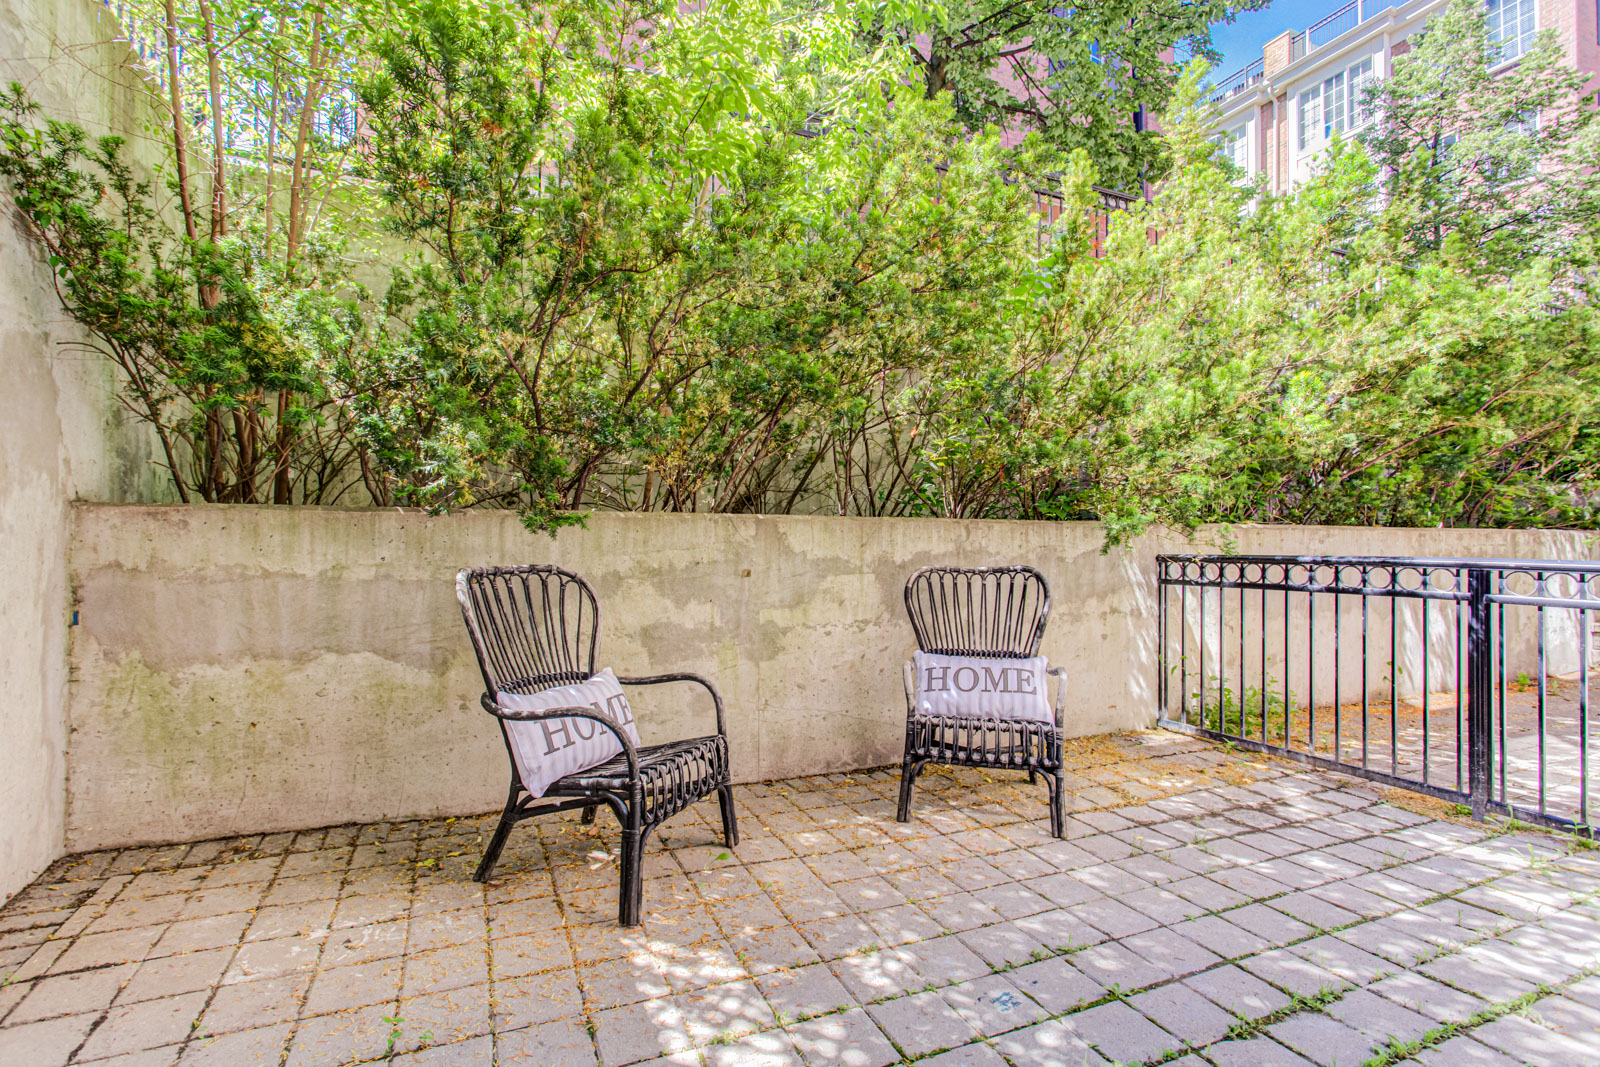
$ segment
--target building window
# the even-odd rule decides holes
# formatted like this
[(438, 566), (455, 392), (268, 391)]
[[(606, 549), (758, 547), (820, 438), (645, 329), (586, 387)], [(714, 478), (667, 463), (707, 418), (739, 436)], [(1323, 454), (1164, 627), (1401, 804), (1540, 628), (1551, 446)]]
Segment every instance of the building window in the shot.
[(1220, 156), (1241, 170), (1248, 172), (1248, 127), (1242, 126), (1223, 132), (1216, 140)]
[(1369, 121), (1371, 116), (1366, 105), (1366, 94), (1373, 78), (1373, 59), (1369, 57), (1346, 69), (1338, 72), (1301, 93), (1299, 97), (1299, 150), (1305, 152), (1319, 148), (1331, 140), (1335, 132), (1359, 129)]
[(1536, 30), (1536, 0), (1487, 0), (1487, 31), (1489, 42), (1499, 48), (1499, 61), (1504, 62), (1521, 57), (1533, 46)]

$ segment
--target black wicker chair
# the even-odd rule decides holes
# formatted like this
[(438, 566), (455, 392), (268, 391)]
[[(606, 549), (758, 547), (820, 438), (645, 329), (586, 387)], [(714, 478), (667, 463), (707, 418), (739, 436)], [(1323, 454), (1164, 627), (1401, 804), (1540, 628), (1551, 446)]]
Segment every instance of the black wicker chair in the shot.
[[(933, 566), (919, 570), (906, 582), (905, 602), (919, 649), (926, 653), (1000, 659), (1036, 657), (1049, 613), (1050, 597), (1045, 577), (1032, 567), (964, 568)], [(907, 726), (897, 821), (908, 822), (914, 781), (929, 763), (995, 769), (1027, 770), (1033, 782), (1040, 773), (1048, 777), (1051, 834), (1058, 839), (1064, 836), (1061, 726), (1066, 678), (1062, 668), (1047, 668), (1056, 681), (1053, 723), (987, 718), (918, 715), (911, 664), (903, 669), (907, 703)]]
[[(722, 699), (710, 681), (686, 672), (617, 680), (626, 686), (690, 681), (706, 688), (715, 707), (717, 734), (653, 746), (636, 746), (625, 733), (588, 706), (532, 712), (501, 708), (498, 698), (502, 693), (531, 692), (583, 682), (594, 675), (600, 613), (593, 590), (581, 577), (551, 565), (469, 568), (457, 573), (456, 592), (486, 686), (481, 703), (499, 721), (512, 768), (507, 805), (474, 877), (480, 883), (489, 878), (512, 827), (523, 819), (581, 807), (586, 824), (602, 803), (614, 812), (622, 829), (619, 924), (630, 927), (639, 923), (642, 904), (642, 851), (651, 832), (670, 817), (715, 792), (719, 800), (725, 837), (730, 849), (738, 843)], [(543, 798), (534, 798), (523, 788), (504, 722), (576, 717), (592, 719), (609, 729), (620, 742), (624, 751), (605, 763), (569, 775), (549, 785)]]

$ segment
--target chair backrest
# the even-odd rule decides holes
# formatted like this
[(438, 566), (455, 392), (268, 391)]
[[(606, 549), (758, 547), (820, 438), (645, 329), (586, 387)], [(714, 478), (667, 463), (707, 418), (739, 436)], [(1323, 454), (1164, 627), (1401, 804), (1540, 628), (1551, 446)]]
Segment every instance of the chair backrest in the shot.
[(1050, 609), (1049, 588), (1042, 574), (1029, 566), (970, 568), (931, 566), (915, 572), (905, 586), (905, 601), (919, 649), (928, 653), (996, 658), (1028, 658), (1037, 654)]
[(456, 579), (457, 596), (489, 695), (505, 692), (531, 692), (581, 682), (594, 675), (600, 613), (593, 589), (578, 575), (548, 564), (462, 569)]

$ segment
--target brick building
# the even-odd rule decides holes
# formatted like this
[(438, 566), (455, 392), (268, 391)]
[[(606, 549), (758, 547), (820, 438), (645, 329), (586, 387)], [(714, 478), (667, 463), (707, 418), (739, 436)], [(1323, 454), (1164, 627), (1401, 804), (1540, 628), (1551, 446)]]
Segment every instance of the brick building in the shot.
[[(1264, 45), (1262, 57), (1216, 83), (1211, 97), (1222, 108), (1217, 130), (1224, 151), (1250, 175), (1267, 174), (1272, 191), (1283, 192), (1309, 177), (1316, 156), (1337, 130), (1350, 135), (1372, 119), (1361, 106), (1363, 90), (1371, 80), (1389, 77), (1395, 58), (1408, 50), (1408, 38), (1423, 29), (1429, 17), (1445, 8), (1450, 0), (1351, 0), (1303, 32), (1286, 31)], [(1580, 71), (1600, 75), (1600, 31), (1595, 0), (1487, 0), (1490, 36), (1501, 43), (1505, 64), (1515, 63), (1546, 27), (1555, 30), (1569, 62)]]

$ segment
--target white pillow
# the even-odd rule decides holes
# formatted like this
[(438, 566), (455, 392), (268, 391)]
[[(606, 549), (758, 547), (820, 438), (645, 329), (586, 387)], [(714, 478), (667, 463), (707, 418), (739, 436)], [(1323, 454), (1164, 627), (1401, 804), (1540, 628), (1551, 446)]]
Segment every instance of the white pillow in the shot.
[[(590, 718), (562, 717), (539, 721), (503, 720), (522, 784), (533, 797), (542, 797), (550, 784), (567, 775), (599, 765), (624, 750), (613, 732)], [(501, 693), (498, 700), (502, 709), (520, 711), (543, 711), (557, 708), (587, 706), (614, 722), (637, 746), (639, 739), (631, 708), (613, 671), (607, 667), (583, 683), (544, 690), (533, 694)]]
[(1054, 723), (1054, 715), (1047, 696), (1047, 662), (1044, 657), (1000, 659), (929, 654), (917, 649), (913, 657), (915, 705), (918, 715), (970, 717)]

